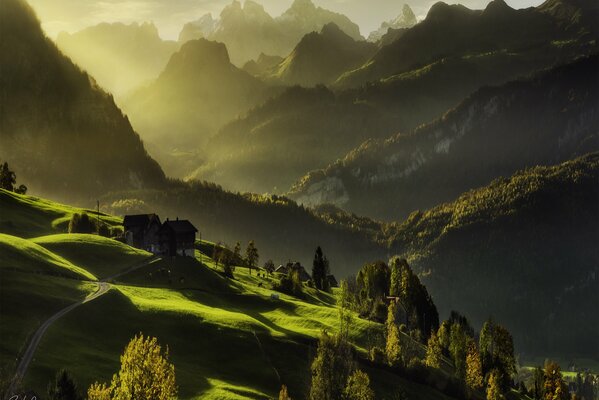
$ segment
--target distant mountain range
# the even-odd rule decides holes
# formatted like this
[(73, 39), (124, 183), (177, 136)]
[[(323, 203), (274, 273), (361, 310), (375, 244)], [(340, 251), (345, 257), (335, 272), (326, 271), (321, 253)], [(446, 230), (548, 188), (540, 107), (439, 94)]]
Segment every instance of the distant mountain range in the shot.
[(539, 7), (516, 10), (511, 8), (502, 0), (492, 0), (484, 10), (471, 10), (461, 5), (449, 5), (440, 1), (432, 6), (425, 19), (390, 44), (382, 48), (370, 61), (354, 71), (349, 71), (339, 79), (338, 85), (342, 87), (357, 87), (369, 82), (376, 81), (421, 67), (448, 56), (469, 56), (508, 49), (518, 52), (550, 43), (557, 45), (575, 38), (592, 41), (597, 39), (596, 29), (597, 3), (577, 0), (548, 0)]
[(134, 23), (127, 25), (120, 23), (103, 23), (72, 34), (61, 32), (56, 39), (57, 46), (77, 64), (87, 70), (97, 81), (100, 86), (117, 96), (125, 95), (131, 90), (156, 78), (163, 69), (171, 55), (176, 51), (179, 46), (175, 41), (164, 41), (160, 38), (157, 28), (151, 23)]
[(204, 38), (225, 43), (230, 53), (232, 62), (237, 66), (241, 66), (248, 61), (259, 57), (261, 53), (277, 56), (287, 56), (304, 35), (314, 32), (319, 32), (326, 24), (333, 23), (353, 39), (358, 40), (362, 39), (358, 26), (345, 16), (316, 6), (309, 0), (295, 0), (290, 7), (281, 16), (274, 18), (264, 10), (263, 6), (251, 0), (246, 0), (242, 5), (240, 1), (234, 0), (231, 4), (223, 9), (219, 19), (215, 20), (210, 16), (204, 16), (198, 20), (185, 25), (180, 36), (180, 41), (193, 39)]
[(370, 140), (324, 170), (314, 171), (302, 179), (292, 190), (292, 197), (305, 204), (333, 203), (359, 214), (394, 220), (404, 218), (413, 211), (451, 200), (464, 191), (487, 183), (496, 177), (509, 175), (520, 168), (563, 161), (587, 152), (599, 150), (599, 62), (596, 54), (534, 76), (497, 87), (482, 88), (442, 117), (407, 134), (399, 134), (387, 140)]
[(0, 6), (0, 101), (0, 160), (8, 162), (13, 170), (17, 171), (19, 181), (27, 184), (32, 191), (70, 199), (98, 195), (111, 191), (134, 187), (141, 188), (155, 187), (162, 184), (165, 178), (160, 166), (148, 156), (139, 137), (116, 105), (111, 95), (103, 91), (87, 73), (83, 72), (57, 49), (45, 36), (32, 10), (24, 0), (5, 0)]

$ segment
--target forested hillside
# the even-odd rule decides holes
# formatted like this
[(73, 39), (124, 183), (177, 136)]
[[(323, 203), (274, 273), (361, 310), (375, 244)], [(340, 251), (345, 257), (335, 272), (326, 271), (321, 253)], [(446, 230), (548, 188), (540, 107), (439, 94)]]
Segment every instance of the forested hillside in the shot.
[(426, 210), (413, 212), (405, 222), (388, 225), (390, 247), (397, 253), (405, 255), (421, 276), (440, 307), (441, 314), (449, 312), (448, 306), (465, 311), (479, 325), (490, 315), (503, 322), (513, 333), (518, 346), (525, 354), (560, 354), (599, 357), (599, 329), (596, 306), (599, 301), (599, 246), (599, 152), (552, 167), (537, 167), (524, 170), (508, 178), (499, 178), (488, 186), (467, 192), (454, 201)]
[(387, 140), (370, 140), (325, 169), (312, 172), (296, 185), (292, 191), (292, 197), (305, 204), (333, 203), (358, 214), (391, 220), (406, 218), (413, 210), (427, 208), (453, 199), (463, 192), (488, 183), (496, 177), (509, 175), (519, 169), (540, 164), (550, 164), (562, 161), (599, 149), (598, 127), (599, 123), (599, 79), (596, 73), (599, 63), (597, 56), (590, 56), (560, 67), (500, 86), (482, 88), (442, 117), (407, 134), (399, 134)]

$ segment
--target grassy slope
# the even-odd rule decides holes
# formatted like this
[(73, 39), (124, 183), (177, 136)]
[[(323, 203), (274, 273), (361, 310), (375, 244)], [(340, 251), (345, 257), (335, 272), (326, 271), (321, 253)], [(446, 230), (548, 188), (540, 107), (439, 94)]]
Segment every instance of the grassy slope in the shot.
[(0, 233), (0, 247), (1, 265), (3, 269), (14, 269), (25, 272), (42, 273), (52, 275), (57, 275), (75, 279), (85, 279), (96, 280), (95, 276), (86, 270), (55, 254), (41, 246), (29, 240), (13, 236)]
[[(0, 232), (28, 238), (67, 231), (68, 223), (74, 213), (79, 213), (86, 212), (91, 216), (97, 216), (96, 211), (73, 207), (32, 196), (18, 194), (1, 189), (0, 191)], [(100, 213), (100, 219), (109, 226), (121, 225), (122, 219)]]
[[(282, 294), (278, 301), (270, 298), (272, 291), (254, 285), (262, 279), (255, 275), (249, 276), (245, 269), (237, 268), (235, 281), (226, 281), (213, 267), (212, 261), (204, 256), (205, 266), (191, 260), (176, 259), (154, 263), (123, 278), (108, 295), (81, 308), (57, 322), (44, 339), (26, 381), (30, 386), (42, 390), (48, 378), (59, 365), (71, 369), (85, 387), (95, 379), (108, 380), (118, 367), (118, 356), (131, 336), (141, 331), (159, 337), (162, 344), (168, 344), (175, 364), (181, 398), (265, 398), (275, 396), (282, 383), (286, 383), (296, 395), (305, 393), (309, 383), (309, 364), (314, 353), (315, 340), (322, 330), (335, 331), (338, 319), (333, 296), (317, 296), (309, 291), (304, 302)], [(379, 372), (373, 380), (381, 393), (388, 393), (400, 385), (416, 399), (439, 399), (446, 398), (430, 388), (406, 381), (392, 374)], [(363, 352), (369, 339), (381, 331), (380, 325), (356, 319), (352, 325), (351, 336)], [(165, 270), (172, 272), (169, 279)], [(155, 287), (135, 286), (148, 284)], [(119, 311), (107, 313), (107, 309)]]
[[(315, 352), (316, 339), (322, 330), (335, 331), (339, 323), (334, 295), (320, 293), (306, 287), (306, 297), (301, 300), (281, 294), (279, 299), (271, 299), (272, 290), (266, 289), (271, 278), (250, 275), (246, 269), (236, 268), (234, 281), (224, 278), (212, 260), (198, 250), (195, 255), (203, 261), (184, 258), (161, 260), (120, 278), (108, 294), (74, 310), (51, 326), (42, 340), (24, 382), (25, 386), (43, 394), (48, 381), (59, 368), (67, 367), (85, 388), (94, 380), (108, 380), (118, 367), (120, 354), (130, 338), (140, 331), (158, 337), (161, 343), (169, 346), (176, 369), (181, 398), (223, 399), (275, 397), (283, 382), (290, 387), (292, 395), (301, 398), (309, 388), (309, 367)], [(110, 261), (111, 268), (123, 260), (145, 256), (106, 239), (83, 235), (52, 235), (32, 241), (2, 234), (11, 263), (2, 263), (1, 297), (2, 343), (0, 348), (1, 368), (12, 372), (16, 355), (22, 350), (27, 338), (41, 322), (66, 305), (81, 299), (94, 290), (92, 283), (49, 276), (45, 273), (83, 271), (83, 266), (100, 275), (104, 274), (100, 257)], [(13, 201), (12, 211), (4, 216), (20, 221), (19, 228), (26, 238), (52, 228), (52, 221), (69, 212), (62, 205), (1, 193), (0, 199)], [(385, 397), (400, 387), (414, 399), (446, 399), (444, 395), (428, 387), (413, 383), (387, 372), (363, 366), (371, 373), (373, 384), (380, 397)], [(350, 334), (361, 354), (381, 333), (382, 325), (354, 318)], [(197, 247), (206, 251), (211, 244), (205, 243)]]
[(32, 241), (80, 266), (97, 276), (103, 278), (114, 274), (151, 256), (151, 254), (142, 250), (136, 249), (115, 240), (96, 235), (84, 234), (54, 234), (33, 239)]

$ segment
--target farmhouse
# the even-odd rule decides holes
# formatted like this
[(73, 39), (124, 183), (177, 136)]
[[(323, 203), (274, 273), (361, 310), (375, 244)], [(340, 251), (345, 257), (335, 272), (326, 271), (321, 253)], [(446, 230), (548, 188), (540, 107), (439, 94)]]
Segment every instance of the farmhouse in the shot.
[(177, 219), (173, 221), (166, 220), (163, 224), (157, 214), (140, 214), (138, 215), (128, 215), (123, 218), (125, 244), (157, 254), (172, 255), (170, 256), (178, 255), (194, 257), (194, 252), (195, 237), (198, 230), (187, 220), (181, 220)]
[(137, 215), (128, 215), (124, 217), (124, 233), (125, 241), (128, 245), (151, 252), (155, 254), (160, 252), (158, 233), (161, 227), (161, 222), (159, 216), (155, 214), (141, 214)]
[(195, 246), (194, 248), (196, 234), (198, 231), (190, 221), (186, 220), (179, 220), (178, 218), (175, 220), (166, 220), (158, 232), (161, 253), (166, 255), (173, 256), (179, 255), (193, 257), (195, 253)]

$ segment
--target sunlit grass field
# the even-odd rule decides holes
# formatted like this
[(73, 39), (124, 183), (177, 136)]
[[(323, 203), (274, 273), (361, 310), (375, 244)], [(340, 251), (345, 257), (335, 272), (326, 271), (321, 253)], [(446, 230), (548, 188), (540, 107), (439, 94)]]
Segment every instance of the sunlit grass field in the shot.
[[(304, 297), (300, 299), (271, 290), (272, 284), (278, 277), (240, 267), (235, 267), (233, 279), (229, 279), (208, 255), (213, 242), (201, 242), (197, 246), (195, 257), (164, 258), (110, 280), (111, 290), (103, 296), (77, 308), (53, 324), (44, 335), (26, 375), (23, 386), (43, 395), (49, 381), (60, 368), (68, 368), (84, 390), (95, 381), (109, 381), (119, 367), (119, 357), (128, 341), (139, 332), (157, 337), (163, 346), (168, 346), (171, 359), (175, 366), (180, 399), (263, 399), (277, 397), (281, 384), (287, 384), (294, 398), (304, 398), (309, 390), (311, 362), (315, 354), (317, 340), (322, 331), (335, 332), (340, 326), (335, 293), (324, 293), (304, 286)], [(17, 356), (24, 348), (28, 338), (43, 321), (62, 308), (84, 298), (98, 288), (94, 280), (112, 276), (150, 258), (150, 254), (99, 236), (60, 233), (58, 221), (81, 210), (26, 196), (12, 195), (0, 190), (0, 203), (10, 205), (11, 212), (2, 214), (2, 228), (10, 218), (10, 235), (0, 234), (0, 301), (1, 333), (0, 358), (5, 375), (14, 370)], [(449, 399), (435, 389), (408, 381), (386, 370), (379, 370), (365, 364), (360, 367), (369, 372), (378, 398), (388, 398), (400, 388), (412, 399)], [(354, 314), (349, 334), (361, 359), (372, 345), (380, 345), (383, 325), (361, 319)], [(106, 220), (116, 222), (118, 218), (106, 216)]]

